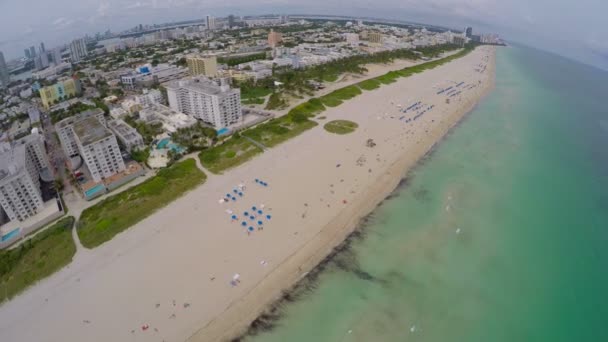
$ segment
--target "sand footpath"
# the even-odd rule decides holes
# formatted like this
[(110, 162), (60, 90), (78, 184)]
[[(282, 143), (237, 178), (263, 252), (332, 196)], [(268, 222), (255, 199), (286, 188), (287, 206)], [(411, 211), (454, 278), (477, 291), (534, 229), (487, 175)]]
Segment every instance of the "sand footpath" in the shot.
[[(240, 335), (252, 320), (322, 259), (352, 231), (356, 224), (393, 190), (405, 173), (439, 141), (493, 87), (495, 48), (480, 47), (466, 56), (439, 67), (363, 94), (323, 113), (328, 119), (319, 121), (320, 125), (287, 142), (220, 176), (213, 176), (205, 183), (102, 246), (77, 256), (72, 264), (0, 307), (0, 341), (217, 341)], [(358, 122), (359, 128), (349, 135), (334, 135), (323, 130), (323, 123), (336, 118)], [(217, 201), (241, 186), (245, 185), (242, 198), (221, 204)], [(375, 147), (366, 146), (367, 139), (374, 139)], [(265, 186), (255, 182), (256, 178), (269, 184)], [(237, 273), (239, 282), (232, 282)]]

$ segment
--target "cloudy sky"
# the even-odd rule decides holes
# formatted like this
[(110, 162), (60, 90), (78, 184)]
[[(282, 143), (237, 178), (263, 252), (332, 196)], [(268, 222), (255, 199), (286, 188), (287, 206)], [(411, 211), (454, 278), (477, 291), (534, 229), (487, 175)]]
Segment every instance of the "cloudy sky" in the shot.
[(52, 47), (85, 34), (108, 30), (118, 31), (140, 24), (151, 24), (177, 20), (198, 19), (208, 14), (219, 16), (230, 14), (241, 15), (271, 13), (323, 13), (372, 16), (421, 22), (459, 28), (470, 24), (476, 31), (497, 32), (509, 40), (540, 47), (608, 70), (608, 25), (605, 17), (608, 12), (608, 0), (370, 0), (303, 0), (299, 1), (289, 0), (55, 0), (51, 2), (43, 0), (0, 0), (0, 49), (9, 58), (21, 56), (25, 47), (44, 41), (47, 47)]

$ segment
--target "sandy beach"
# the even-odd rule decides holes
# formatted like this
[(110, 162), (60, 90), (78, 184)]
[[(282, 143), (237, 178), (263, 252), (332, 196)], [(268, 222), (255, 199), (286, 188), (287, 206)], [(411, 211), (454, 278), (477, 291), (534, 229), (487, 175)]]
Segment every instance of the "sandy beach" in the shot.
[[(323, 113), (318, 126), (287, 142), (269, 150), (245, 164), (221, 175), (210, 175), (207, 182), (98, 248), (79, 251), (71, 264), (0, 307), (0, 341), (221, 341), (239, 335), (263, 310), (309, 271), (349, 234), (360, 220), (391, 192), (403, 177), (494, 85), (495, 48), (486, 46), (478, 48), (465, 57), (363, 94)], [(360, 126), (354, 133), (346, 135), (330, 134), (323, 129), (323, 123), (336, 119), (352, 120)], [(218, 200), (240, 185), (244, 184), (243, 197), (234, 202), (218, 204)], [(244, 212), (253, 213), (253, 205), (256, 213), (255, 219), (244, 218)], [(371, 148), (365, 144), (371, 138), (377, 144)], [(254, 182), (256, 178), (269, 184), (264, 186)], [(239, 217), (233, 221), (227, 210)], [(256, 227), (249, 235), (246, 230), (249, 226)], [(263, 230), (258, 230), (258, 221), (262, 221)], [(239, 282), (231, 282), (237, 273)]]

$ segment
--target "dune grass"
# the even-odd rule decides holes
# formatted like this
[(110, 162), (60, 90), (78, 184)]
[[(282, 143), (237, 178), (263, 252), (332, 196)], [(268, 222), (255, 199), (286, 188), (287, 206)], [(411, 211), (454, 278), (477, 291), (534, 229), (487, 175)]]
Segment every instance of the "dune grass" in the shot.
[(274, 119), (244, 132), (242, 134), (268, 147), (273, 147), (304, 132), (305, 131), (316, 126), (316, 122), (312, 121), (306, 116), (302, 114), (289, 114), (282, 117)]
[(211, 148), (200, 152), (199, 157), (203, 166), (208, 170), (215, 174), (219, 174), (226, 170), (239, 165), (254, 157), (254, 156), (263, 152), (263, 150), (238, 134), (235, 134), (222, 143)]
[(343, 103), (343, 101), (351, 99), (361, 94), (362, 92), (360, 88), (355, 85), (351, 85), (343, 88), (338, 89), (324, 96), (320, 97), (321, 102), (326, 106), (330, 107), (334, 107), (338, 106)]
[(372, 90), (379, 88), (382, 84), (381, 82), (375, 79), (369, 79), (356, 84), (356, 85), (363, 90), (369, 91)]
[(325, 124), (324, 127), (325, 130), (331, 133), (343, 135), (348, 134), (354, 132), (358, 128), (358, 124), (354, 122), (346, 120), (334, 120)]
[(181, 196), (188, 191), (203, 183), (207, 176), (197, 168), (194, 160), (188, 159), (161, 170), (153, 177), (133, 187), (113, 196), (107, 198), (93, 206), (84, 210), (77, 225), (77, 230), (81, 243), (88, 248), (94, 248), (110, 240), (116, 235), (134, 225)]
[(62, 219), (50, 227), (40, 232), (14, 249), (0, 251), (0, 303), (12, 298), (30, 286), (54, 273), (70, 263), (76, 252), (76, 247), (71, 232), (74, 222), (74, 218), (70, 216)]

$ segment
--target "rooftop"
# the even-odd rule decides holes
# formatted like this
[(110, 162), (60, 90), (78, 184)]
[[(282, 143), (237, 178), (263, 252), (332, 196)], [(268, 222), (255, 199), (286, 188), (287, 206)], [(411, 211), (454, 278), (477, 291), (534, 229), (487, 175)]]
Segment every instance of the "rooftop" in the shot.
[(216, 95), (231, 94), (235, 92), (239, 92), (240, 90), (236, 88), (231, 88), (228, 84), (221, 86), (211, 80), (202, 77), (200, 78), (194, 78), (178, 80), (170, 82), (164, 86), (169, 89), (177, 89), (182, 88), (191, 90), (196, 92), (200, 92), (209, 95)]
[(103, 110), (99, 109), (100, 108), (97, 108), (88, 110), (82, 112), (70, 117), (64, 119), (60, 121), (55, 124), (56, 127), (61, 128), (66, 126), (71, 125), (79, 121), (89, 117), (94, 117), (98, 115), (103, 115)]
[(11, 143), (0, 143), (0, 181), (10, 176), (18, 174), (25, 166), (25, 145), (33, 140), (43, 138), (37, 134), (31, 134)]
[(114, 131), (119, 135), (128, 140), (132, 140), (140, 137), (139, 133), (135, 129), (124, 122), (123, 120), (118, 119), (114, 120), (108, 122), (109, 128)]
[(88, 117), (75, 123), (74, 124), (73, 128), (76, 135), (79, 139), (82, 145), (88, 145), (92, 143), (103, 139), (108, 137), (113, 134), (105, 127), (101, 123), (97, 118), (92, 116), (93, 117)]

